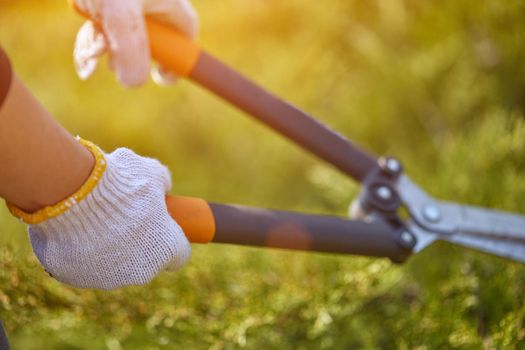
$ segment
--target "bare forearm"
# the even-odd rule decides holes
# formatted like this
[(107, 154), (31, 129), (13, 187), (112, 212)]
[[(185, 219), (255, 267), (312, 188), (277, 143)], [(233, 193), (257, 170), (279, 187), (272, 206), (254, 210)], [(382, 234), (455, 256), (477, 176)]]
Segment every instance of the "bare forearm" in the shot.
[[(56, 122), (23, 85), (21, 81), (13, 74), (4, 101), (0, 95), (0, 196), (9, 202), (28, 212), (35, 211), (45, 206), (54, 204), (76, 191), (83, 183), (89, 175), (94, 163), (91, 153), (82, 146), (63, 128)], [(5, 82), (8, 78), (4, 60), (4, 69), (0, 71), (0, 80)]]

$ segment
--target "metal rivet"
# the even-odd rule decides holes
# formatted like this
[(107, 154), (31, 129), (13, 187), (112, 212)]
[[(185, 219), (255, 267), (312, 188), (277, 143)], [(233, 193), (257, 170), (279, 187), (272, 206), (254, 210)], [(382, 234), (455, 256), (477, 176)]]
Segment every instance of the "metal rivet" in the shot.
[(386, 167), (389, 171), (393, 173), (397, 173), (401, 170), (401, 166), (399, 162), (395, 159), (391, 158), (389, 159), (388, 159), (386, 163)]
[(383, 200), (389, 200), (391, 199), (393, 195), (391, 189), (385, 186), (381, 186), (377, 188), (376, 192), (377, 196)]
[(433, 222), (437, 222), (441, 220), (441, 213), (438, 207), (437, 207), (433, 205), (425, 205), (423, 208), (423, 217), (428, 221)]
[(413, 235), (410, 232), (406, 231), (402, 231), (400, 239), (401, 237), (402, 242), (408, 245), (412, 245), (414, 243), (414, 239)]

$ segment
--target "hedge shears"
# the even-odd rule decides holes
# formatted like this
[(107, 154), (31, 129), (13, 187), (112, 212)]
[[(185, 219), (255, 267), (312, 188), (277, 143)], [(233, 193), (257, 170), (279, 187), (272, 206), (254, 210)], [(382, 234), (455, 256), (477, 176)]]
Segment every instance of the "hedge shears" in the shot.
[[(351, 205), (351, 218), (307, 214), (209, 202), (203, 199), (177, 196), (167, 196), (167, 207), (171, 215), (181, 226), (192, 243), (222, 243), (382, 257), (387, 257), (396, 262), (403, 262), (412, 254), (417, 253), (437, 240), (446, 241), (525, 263), (525, 216), (438, 200), (431, 197), (405, 174), (401, 162), (393, 157), (378, 157), (360, 148), (342, 135), (329, 128), (299, 109), (268, 92), (206, 52), (175, 29), (146, 16), (152, 57), (165, 67), (203, 87), (337, 168), (342, 173), (362, 183), (362, 191)], [(409, 214), (407, 218), (400, 214), (403, 207)]]

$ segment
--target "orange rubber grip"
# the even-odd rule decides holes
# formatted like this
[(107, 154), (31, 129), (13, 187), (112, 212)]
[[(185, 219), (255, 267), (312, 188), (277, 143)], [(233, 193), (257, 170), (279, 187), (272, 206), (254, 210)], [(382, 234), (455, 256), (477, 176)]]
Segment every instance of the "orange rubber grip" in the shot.
[(201, 50), (196, 44), (174, 28), (146, 16), (146, 21), (152, 57), (165, 68), (175, 73), (181, 77), (186, 77), (191, 74), (199, 58)]
[(166, 201), (167, 207), (170, 214), (177, 222), (181, 226), (189, 241), (193, 243), (208, 243), (212, 241), (214, 237), (216, 228), (214, 215), (208, 203), (204, 199), (178, 196), (167, 196)]
[[(174, 27), (165, 24), (146, 15), (146, 23), (152, 57), (165, 68), (175, 73), (181, 77), (186, 77), (191, 74), (198, 60), (201, 50), (198, 45), (188, 38)], [(70, 1), (71, 5), (76, 12), (89, 19), (87, 14), (77, 7), (74, 1)]]

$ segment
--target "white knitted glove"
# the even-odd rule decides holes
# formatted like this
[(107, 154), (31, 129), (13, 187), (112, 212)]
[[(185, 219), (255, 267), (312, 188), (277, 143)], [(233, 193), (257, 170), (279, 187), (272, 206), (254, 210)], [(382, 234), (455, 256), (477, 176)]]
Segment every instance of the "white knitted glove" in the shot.
[(165, 202), (165, 194), (170, 190), (171, 184), (170, 174), (166, 167), (156, 160), (139, 156), (128, 149), (120, 148), (106, 156), (106, 169), (97, 185), (92, 192), (61, 215), (29, 227), (29, 233), (32, 247), (40, 262), (53, 277), (60, 281), (73, 286), (85, 288), (112, 289), (128, 285), (139, 285), (147, 283), (160, 271), (166, 268), (173, 270), (179, 268), (188, 260), (190, 253), (190, 245), (180, 227), (169, 215)]
[[(98, 27), (91, 21), (87, 21), (78, 32), (75, 45), (74, 54), (75, 67), (80, 79), (86, 79), (95, 71), (99, 57), (109, 50), (110, 56), (110, 66), (116, 73), (118, 80), (126, 86), (135, 86), (146, 82), (150, 68), (150, 53), (144, 18), (146, 14), (175, 27), (193, 39), (197, 36), (198, 22), (196, 13), (188, 0), (75, 0), (76, 6), (99, 22), (102, 28)], [(164, 70), (157, 65), (152, 72), (152, 77), (158, 83), (165, 84), (175, 82), (175, 75)]]

